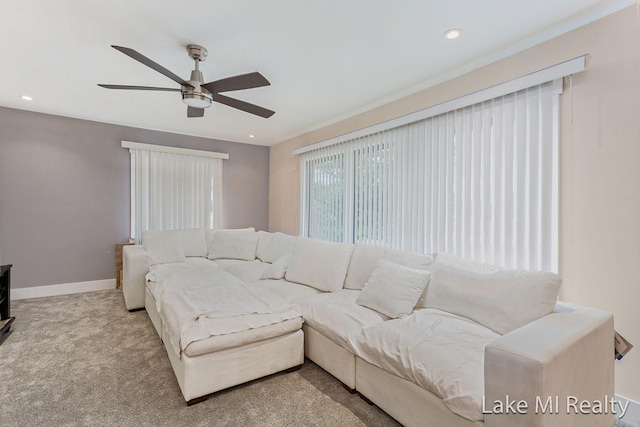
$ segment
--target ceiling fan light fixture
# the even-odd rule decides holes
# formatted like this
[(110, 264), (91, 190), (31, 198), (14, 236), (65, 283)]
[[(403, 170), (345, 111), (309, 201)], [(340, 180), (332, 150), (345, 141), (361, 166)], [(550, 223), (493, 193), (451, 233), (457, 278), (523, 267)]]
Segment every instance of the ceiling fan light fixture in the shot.
[(182, 101), (189, 106), (195, 108), (202, 109), (210, 107), (212, 103), (212, 96), (203, 93), (193, 92), (182, 92)]

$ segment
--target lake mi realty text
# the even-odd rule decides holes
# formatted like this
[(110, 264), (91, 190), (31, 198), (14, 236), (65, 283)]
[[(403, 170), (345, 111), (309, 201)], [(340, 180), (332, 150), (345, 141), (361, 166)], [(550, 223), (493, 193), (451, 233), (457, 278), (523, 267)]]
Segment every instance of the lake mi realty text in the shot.
[(525, 400), (516, 400), (507, 395), (503, 400), (498, 399), (488, 403), (483, 395), (482, 402), (482, 410), (483, 414), (527, 414), (532, 411), (536, 414), (617, 414), (619, 418), (623, 418), (629, 406), (629, 401), (622, 402), (613, 397), (606, 396), (601, 400), (588, 400), (580, 399), (574, 396), (536, 396), (535, 402), (531, 403)]

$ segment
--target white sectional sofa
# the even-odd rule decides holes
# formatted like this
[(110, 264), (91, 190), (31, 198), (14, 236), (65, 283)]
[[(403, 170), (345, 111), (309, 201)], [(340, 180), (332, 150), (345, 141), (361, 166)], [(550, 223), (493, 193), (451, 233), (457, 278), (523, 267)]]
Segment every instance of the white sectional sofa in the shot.
[(613, 318), (608, 312), (556, 302), (561, 279), (553, 273), (512, 270), (470, 262), (448, 254), (428, 255), (394, 251), (370, 245), (335, 243), (247, 229), (243, 230), (187, 230), (143, 233), (143, 245), (123, 247), (123, 293), (127, 310), (144, 308), (162, 339), (186, 401), (191, 404), (215, 391), (303, 364), (305, 355), (338, 379), (352, 392), (357, 391), (406, 426), (612, 426), (613, 411), (577, 411), (575, 402), (590, 401), (591, 407), (614, 396)]

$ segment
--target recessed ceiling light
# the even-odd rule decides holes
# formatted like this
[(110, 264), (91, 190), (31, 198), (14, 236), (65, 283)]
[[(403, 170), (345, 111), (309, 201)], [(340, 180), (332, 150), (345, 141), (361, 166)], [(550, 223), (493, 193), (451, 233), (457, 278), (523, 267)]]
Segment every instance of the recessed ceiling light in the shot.
[(22, 95), (21, 97), (20, 95), (20, 98), (26, 101), (31, 101), (34, 99), (31, 97), (26, 95)]
[(254, 136), (255, 135), (251, 134), (250, 133), (249, 138), (254, 138)]
[(460, 29), (455, 28), (447, 31), (444, 34), (447, 39), (455, 39), (461, 36), (461, 35), (463, 31)]

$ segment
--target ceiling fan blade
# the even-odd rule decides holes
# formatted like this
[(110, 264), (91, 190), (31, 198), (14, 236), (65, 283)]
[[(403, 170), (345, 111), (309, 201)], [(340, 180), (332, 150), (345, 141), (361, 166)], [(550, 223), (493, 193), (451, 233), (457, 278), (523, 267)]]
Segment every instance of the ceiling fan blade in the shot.
[(194, 118), (203, 117), (204, 115), (204, 109), (195, 108), (190, 106), (188, 106), (187, 115), (188, 118)]
[(115, 89), (136, 90), (159, 91), (164, 91), (181, 92), (181, 89), (173, 88), (150, 87), (144, 86), (119, 85), (102, 84), (98, 84), (98, 86), (109, 89)]
[(263, 117), (268, 118), (272, 116), (275, 112), (259, 106), (243, 101), (225, 96), (217, 93), (213, 93), (213, 100), (223, 104), (240, 110), (249, 113)]
[(193, 86), (175, 74), (138, 52), (132, 49), (120, 46), (112, 45), (113, 48), (119, 51), (136, 60), (160, 73), (180, 84), (185, 86), (192, 87)]
[(270, 85), (270, 82), (258, 72), (252, 72), (254, 73), (249, 73), (230, 77), (200, 85), (213, 93), (241, 90), (266, 86)]

